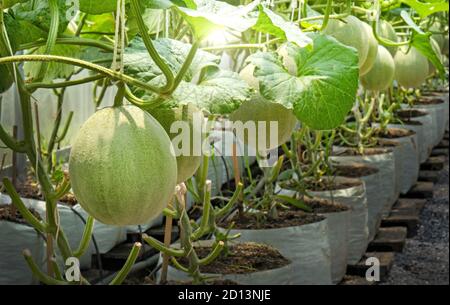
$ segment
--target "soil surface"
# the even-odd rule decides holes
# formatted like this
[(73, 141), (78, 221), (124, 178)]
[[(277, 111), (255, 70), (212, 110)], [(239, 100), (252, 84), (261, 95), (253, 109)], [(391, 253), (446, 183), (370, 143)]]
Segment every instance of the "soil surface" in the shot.
[(424, 98), (417, 100), (414, 102), (415, 104), (424, 105), (436, 105), (444, 103), (444, 101), (442, 99), (438, 98)]
[(334, 166), (335, 174), (339, 176), (347, 177), (352, 178), (357, 178), (369, 176), (377, 173), (380, 171), (376, 168), (372, 167), (363, 165), (364, 164), (359, 164), (357, 165), (340, 165)]
[(377, 136), (378, 136), (389, 139), (396, 139), (404, 137), (407, 137), (415, 134), (415, 132), (410, 130), (398, 128), (389, 128), (385, 131), (380, 131), (382, 130), (377, 131)]
[(279, 209), (277, 218), (268, 218), (263, 219), (258, 217), (259, 215), (247, 213), (240, 217), (236, 216), (223, 222), (220, 225), (227, 228), (234, 222), (234, 229), (248, 229), (252, 230), (259, 229), (272, 229), (299, 226), (315, 223), (321, 221), (326, 218), (315, 214), (307, 213), (299, 209), (291, 208), (289, 209)]
[(428, 201), (420, 217), (420, 226), (417, 236), (411, 239), (407, 239), (406, 245), (403, 253), (397, 254), (395, 260), (393, 268), (388, 279), (384, 284), (391, 285), (449, 285), (449, 164), (447, 159), (445, 167), (440, 174), (439, 180), (434, 187), (434, 197)]
[(426, 112), (414, 109), (404, 109), (396, 112), (396, 115), (403, 120), (408, 119), (414, 118), (421, 117), (428, 115)]
[(360, 185), (361, 183), (348, 182), (331, 180), (332, 181), (317, 181), (313, 180), (311, 181), (307, 181), (305, 180), (304, 182), (307, 190), (310, 191), (314, 192), (331, 191), (340, 190), (354, 187)]
[[(39, 187), (37, 183), (32, 180), (34, 179), (28, 178), (27, 179), (24, 183), (17, 186), (17, 191), (21, 197), (25, 198), (29, 198), (39, 200), (44, 200), (43, 196)], [(59, 202), (63, 204), (67, 204), (69, 206), (74, 206), (78, 203), (75, 197), (72, 193), (69, 193), (59, 200)]]
[[(337, 153), (335, 152), (332, 153), (333, 156), (358, 156), (362, 155), (355, 149), (353, 148), (349, 148), (345, 150), (345, 151)], [(389, 151), (385, 149), (379, 148), (369, 148), (364, 150), (364, 155), (376, 155), (388, 153)]]
[[(290, 261), (283, 257), (275, 248), (262, 244), (250, 242), (240, 243), (230, 246), (227, 255), (222, 255), (210, 264), (200, 267), (200, 271), (203, 273), (218, 274), (244, 274), (280, 268), (290, 264)], [(205, 257), (212, 252), (212, 248), (200, 247), (196, 249), (197, 255), (201, 258)], [(179, 262), (183, 265), (187, 265), (187, 260), (181, 258)]]
[(319, 198), (311, 200), (306, 200), (305, 203), (312, 209), (314, 213), (320, 213), (324, 214), (329, 213), (334, 213), (347, 211), (350, 209), (349, 208), (345, 206), (338, 203), (332, 203), (331, 201), (323, 199), (317, 199)]
[[(28, 223), (22, 216), (18, 210), (14, 208), (14, 206), (10, 204), (6, 205), (0, 205), (0, 220), (3, 220), (20, 224), (28, 224)], [(36, 212), (34, 210), (30, 210), (33, 215), (38, 219), (40, 219), (40, 215)]]

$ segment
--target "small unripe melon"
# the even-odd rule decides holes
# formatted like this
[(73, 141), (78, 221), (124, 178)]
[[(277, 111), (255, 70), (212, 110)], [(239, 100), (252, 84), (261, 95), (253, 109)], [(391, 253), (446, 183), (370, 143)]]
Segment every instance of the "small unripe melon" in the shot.
[(250, 87), (259, 91), (259, 83), (258, 79), (254, 76), (254, 72), (256, 67), (252, 64), (249, 64), (243, 68), (239, 74), (239, 75)]
[[(194, 151), (194, 137), (197, 136), (201, 141), (203, 140), (201, 127), (198, 123), (194, 124), (194, 118), (203, 119), (203, 113), (196, 107), (192, 104), (188, 104), (186, 105), (180, 105), (177, 107), (160, 107), (149, 111), (151, 114), (162, 126), (171, 139), (171, 140), (178, 136), (183, 137), (183, 140), (189, 140), (189, 153), (185, 155), (180, 155), (176, 157), (177, 161), (177, 170), (178, 174), (177, 179), (177, 183), (185, 182), (188, 179), (193, 176), (199, 167), (202, 159), (201, 155)], [(174, 133), (171, 133), (171, 127), (174, 122), (186, 122), (189, 127), (189, 134), (186, 135), (189, 139), (184, 139), (183, 131), (179, 130), (174, 130)], [(201, 154), (201, 147), (198, 148)]]
[(394, 58), (395, 66), (395, 78), (402, 87), (410, 88), (419, 87), (426, 79), (428, 75), (428, 70), (429, 70), (427, 58), (422, 55), (415, 47), (401, 46), (403, 47), (399, 48)]
[[(289, 140), (297, 124), (297, 120), (291, 109), (289, 109), (278, 103), (270, 102), (259, 96), (257, 96), (250, 100), (245, 102), (234, 112), (230, 116), (230, 120), (234, 122), (242, 122), (242, 124), (250, 123), (254, 122), (255, 130), (254, 138), (249, 135), (246, 129), (245, 132), (236, 132), (237, 136), (246, 144), (260, 151), (270, 150), (276, 148)], [(265, 133), (265, 144), (262, 139), (263, 135), (259, 131), (258, 126), (258, 122), (265, 122), (265, 127), (260, 130)], [(271, 128), (270, 122), (275, 122), (278, 127), (277, 133), (275, 135), (275, 130)], [(275, 142), (271, 141), (271, 136), (277, 137)]]
[(358, 51), (359, 61), (359, 67), (361, 68), (366, 60), (368, 55), (369, 47), (367, 34), (363, 26), (361, 21), (357, 18), (353, 16), (347, 16), (343, 21), (335, 19), (330, 20), (326, 29), (325, 34), (329, 35), (335, 38), (343, 44), (348, 46), (353, 47)]
[(375, 91), (379, 91), (387, 89), (391, 84), (394, 78), (395, 71), (395, 67), (394, 60), (391, 55), (387, 49), (380, 45), (379, 45), (376, 59), (374, 64), (371, 70), (367, 73), (361, 77), (361, 82), (364, 88), (368, 90)]
[[(389, 40), (393, 42), (398, 42), (399, 38), (395, 30), (392, 25), (388, 22), (384, 20), (379, 20), (377, 31), (378, 36)], [(386, 47), (386, 48), (391, 54), (394, 57), (398, 49), (398, 47)]]
[(368, 43), (369, 47), (368, 54), (366, 60), (362, 66), (360, 68), (360, 73), (359, 71), (360, 76), (365, 74), (371, 70), (376, 60), (378, 51), (378, 42), (374, 36), (373, 34), (372, 27), (366, 23), (365, 22), (361, 22), (368, 38)]
[(289, 73), (290, 74), (294, 76), (298, 76), (297, 65), (294, 59), (289, 54), (288, 49), (288, 45), (289, 44), (285, 43), (278, 48), (277, 52), (281, 57), (283, 64)]
[(91, 215), (96, 219), (105, 224), (122, 226), (144, 224), (158, 216), (167, 205), (174, 192), (177, 176), (177, 165), (170, 139), (160, 124), (151, 115), (135, 106), (124, 106), (102, 109), (90, 117), (80, 129), (72, 147), (69, 163), (70, 175), (73, 191), (80, 205)]

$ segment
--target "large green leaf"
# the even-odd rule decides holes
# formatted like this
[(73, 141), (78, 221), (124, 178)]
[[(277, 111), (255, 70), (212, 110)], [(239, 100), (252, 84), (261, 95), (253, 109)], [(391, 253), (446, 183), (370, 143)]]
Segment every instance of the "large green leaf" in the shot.
[(79, 10), (86, 13), (96, 15), (110, 12), (114, 12), (117, 8), (117, 0), (100, 0), (102, 1), (96, 0), (79, 0)]
[(302, 32), (300, 28), (293, 23), (287, 21), (269, 9), (259, 4), (259, 15), (256, 24), (252, 27), (257, 31), (270, 34), (274, 36), (290, 42), (294, 43), (300, 47), (304, 47), (311, 44), (312, 39)]
[[(47, 82), (51, 82), (55, 79), (62, 78), (66, 78), (73, 74), (74, 70), (74, 66), (54, 62), (48, 64), (46, 72), (45, 77), (43, 81)], [(80, 56), (81, 52), (81, 48), (77, 46), (65, 45), (55, 45), (55, 46), (51, 54), (61, 56), (76, 58)], [(25, 74), (30, 80), (36, 78), (41, 66), (39, 62), (26, 62), (24, 68)], [(46, 48), (45, 46), (40, 48), (33, 54), (44, 54)]]
[(303, 123), (315, 129), (331, 129), (337, 127), (342, 123), (354, 104), (358, 83), (358, 56), (356, 50), (341, 44), (333, 38), (319, 34), (311, 35), (313, 42), (313, 49), (301, 48), (289, 42), (287, 49), (288, 53), (296, 65), (297, 75), (291, 75), (276, 53), (260, 52), (253, 55), (248, 59), (256, 66), (255, 75), (259, 81), (261, 95), (274, 102), (280, 103), (293, 110), (297, 118)]
[(11, 14), (5, 12), (4, 16), (5, 26), (13, 49), (16, 50), (23, 44), (41, 39), (45, 39), (48, 33), (30, 22), (22, 19), (17, 18)]
[(414, 9), (422, 18), (424, 18), (428, 16), (437, 12), (448, 11), (449, 9), (449, 5), (448, 1), (434, 1), (427, 3), (421, 2), (423, 1), (413, 0), (401, 0), (399, 1), (403, 3)]
[(208, 111), (215, 114), (229, 114), (238, 108), (242, 103), (250, 98), (251, 91), (247, 83), (240, 79), (237, 73), (230, 71), (220, 69), (214, 66), (209, 66), (204, 68), (200, 82), (182, 82), (172, 96), (175, 101), (179, 104), (186, 104), (191, 103), (195, 105), (200, 109)]
[(432, 46), (430, 39), (432, 34), (430, 32), (422, 34), (415, 32), (413, 35), (411, 44), (435, 66), (438, 71), (441, 78), (445, 78), (445, 69), (438, 54), (435, 51)]
[[(14, 12), (14, 15), (17, 20), (32, 24), (37, 27), (44, 31), (48, 32), (49, 31), (51, 19), (49, 5), (47, 0), (36, 0), (34, 1), (30, 1), (16, 5), (12, 8)], [(67, 10), (71, 8), (70, 4), (66, 3), (66, 0), (58, 0), (59, 16), (59, 28), (57, 32), (62, 33), (66, 30), (69, 21), (66, 17)]]

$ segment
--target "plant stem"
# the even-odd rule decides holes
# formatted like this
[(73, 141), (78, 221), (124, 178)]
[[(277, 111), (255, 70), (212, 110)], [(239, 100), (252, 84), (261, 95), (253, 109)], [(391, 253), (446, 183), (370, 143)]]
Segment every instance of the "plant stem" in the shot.
[[(63, 37), (65, 38), (57, 38), (55, 42), (57, 44), (73, 45), (97, 47), (97, 48), (102, 49), (108, 52), (113, 52), (114, 49), (112, 45), (98, 40), (93, 39), (83, 38)], [(30, 43), (23, 44), (18, 47), (17, 51), (26, 50), (38, 47), (45, 45), (45, 40), (41, 39)]]
[(129, 273), (132, 267), (136, 261), (138, 257), (142, 244), (137, 242), (133, 245), (133, 247), (123, 267), (122, 268), (115, 277), (110, 283), (110, 285), (120, 285), (125, 280)]

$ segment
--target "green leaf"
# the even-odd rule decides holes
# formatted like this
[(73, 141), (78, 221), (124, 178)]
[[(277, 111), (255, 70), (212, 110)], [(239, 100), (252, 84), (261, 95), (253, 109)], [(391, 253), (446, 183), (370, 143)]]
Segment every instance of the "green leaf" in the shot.
[(23, 3), (30, 0), (3, 0), (3, 9), (6, 9), (11, 7), (15, 5), (16, 4), (21, 3)]
[(312, 43), (312, 39), (302, 32), (300, 28), (293, 23), (287, 21), (269, 9), (259, 4), (259, 14), (258, 19), (256, 23), (253, 27), (254, 30), (264, 33), (270, 34), (274, 36), (293, 43), (300, 47), (304, 47)]
[[(55, 79), (62, 78), (66, 78), (73, 74), (74, 70), (74, 66), (59, 63), (55, 62), (50, 62), (45, 75), (44, 82), (50, 82)], [(77, 46), (65, 45), (55, 45), (53, 50), (52, 55), (64, 56), (67, 57), (78, 58), (81, 53), (81, 48)], [(39, 72), (40, 64), (39, 62), (27, 62), (24, 66), (25, 76), (26, 74), (27, 78), (34, 79)], [(46, 48), (43, 46), (38, 49), (34, 54), (43, 54)]]
[(416, 0), (400, 0), (400, 2), (405, 4), (412, 8), (423, 18), (427, 17), (428, 16), (437, 12), (448, 11), (449, 9), (449, 4), (447, 1), (443, 1), (439, 2), (434, 1), (430, 3), (426, 3)]
[(88, 14), (97, 15), (116, 11), (117, 7), (117, 0), (79, 0), (79, 9), (80, 11)]
[(312, 210), (308, 205), (304, 203), (304, 201), (296, 199), (292, 197), (284, 195), (275, 195), (275, 198), (284, 202), (292, 205), (297, 208), (301, 209), (308, 212), (312, 212)]
[[(142, 15), (143, 20), (148, 29), (148, 33), (152, 35), (157, 33), (158, 31), (162, 31), (163, 27), (163, 23), (164, 17), (163, 10), (158, 9), (154, 9), (148, 8), (150, 9), (146, 9)], [(137, 25), (136, 18), (132, 11), (131, 11), (127, 19), (128, 36), (131, 40), (134, 36), (138, 34), (139, 30)]]
[(421, 28), (417, 25), (411, 17), (406, 10), (402, 10), (400, 14), (400, 15), (405, 22), (418, 33), (420, 34), (424, 34), (424, 33)]
[(429, 32), (424, 34), (420, 34), (414, 31), (411, 44), (435, 66), (438, 71), (441, 78), (445, 78), (445, 69), (438, 55), (433, 48), (430, 39), (432, 34)]
[(98, 39), (105, 35), (111, 38), (114, 38), (115, 28), (115, 21), (113, 15), (109, 13), (98, 15), (90, 15), (87, 17), (81, 33), (81, 37), (85, 38)]
[(234, 72), (220, 69), (214, 66), (208, 66), (203, 69), (201, 78), (198, 83), (188, 82), (182, 82), (177, 90), (173, 94), (173, 99), (179, 104), (185, 104), (192, 103), (200, 109), (205, 110), (214, 114), (229, 114), (238, 108), (242, 103), (250, 98), (251, 91), (247, 84)]
[(249, 61), (256, 66), (255, 75), (259, 81), (261, 94), (271, 101), (283, 104), (287, 108), (293, 109), (295, 115), (301, 122), (315, 129), (323, 130), (336, 128), (342, 123), (354, 104), (358, 83), (358, 56), (355, 49), (345, 46), (333, 38), (320, 34), (311, 35), (313, 42), (313, 49), (301, 48), (289, 42), (287, 49), (291, 64), (294, 60), (296, 67), (288, 69), (297, 71), (297, 75), (291, 75), (283, 64), (277, 53), (267, 53), (259, 52), (249, 57)]
[[(15, 19), (22, 22), (22, 26), (26, 27), (28, 23), (36, 27), (47, 33), (48, 33), (50, 26), (51, 19), (49, 5), (47, 0), (36, 0), (34, 1), (30, 1), (16, 5), (11, 9), (13, 10)], [(58, 32), (63, 33), (66, 29), (69, 21), (66, 17), (67, 10), (71, 7), (69, 3), (68, 5), (65, 0), (58, 0), (59, 16), (59, 27)], [(29, 41), (32, 41), (27, 38), (23, 38)]]
[(47, 36), (47, 32), (46, 32), (30, 22), (25, 20), (18, 19), (9, 13), (5, 13), (4, 16), (5, 25), (13, 50), (17, 50), (20, 45), (23, 44), (41, 39), (45, 39)]
[(198, 5), (196, 9), (185, 7), (175, 6), (175, 7), (194, 30), (197, 39), (202, 39), (206, 37), (215, 30), (227, 28), (240, 32), (245, 31), (253, 26), (256, 20), (248, 15), (249, 13), (255, 9), (259, 1), (254, 1), (246, 6), (238, 7), (220, 1), (206, 0), (198, 0), (194, 2)]

